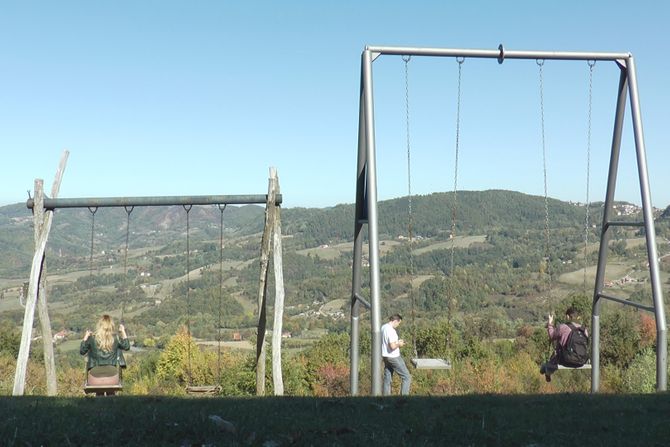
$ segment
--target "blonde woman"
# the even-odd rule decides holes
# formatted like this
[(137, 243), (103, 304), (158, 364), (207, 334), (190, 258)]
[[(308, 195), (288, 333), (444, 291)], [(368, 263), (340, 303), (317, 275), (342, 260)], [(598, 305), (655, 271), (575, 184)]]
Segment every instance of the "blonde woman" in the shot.
[(80, 354), (84, 355), (88, 354), (87, 367), (89, 385), (110, 385), (119, 384), (120, 380), (118, 372), (118, 366), (125, 367), (125, 361), (121, 350), (130, 350), (130, 344), (123, 324), (119, 324), (118, 329), (118, 335), (116, 334), (115, 325), (112, 319), (109, 315), (105, 314), (99, 320), (96, 325), (96, 331), (93, 333), (88, 329), (80, 345)]

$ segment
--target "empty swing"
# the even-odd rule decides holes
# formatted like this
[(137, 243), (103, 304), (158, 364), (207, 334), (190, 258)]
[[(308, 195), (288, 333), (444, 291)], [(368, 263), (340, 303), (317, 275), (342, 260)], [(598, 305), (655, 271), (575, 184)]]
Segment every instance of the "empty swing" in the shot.
[[(434, 358), (420, 358), (416, 346), (416, 329), (414, 281), (415, 272), (413, 254), (413, 221), (411, 175), (411, 155), (410, 132), (409, 105), (409, 74), (408, 66), (411, 56), (402, 56), (405, 66), (405, 94), (406, 128), (407, 165), (408, 211), (408, 229), (410, 288), (411, 316), (412, 320), (411, 327), (412, 344), (414, 357), (410, 361), (416, 369), (451, 369), (451, 363), (448, 359)], [(460, 97), (461, 75), (461, 68), (464, 58), (458, 58), (457, 61), (459, 65), (458, 80), (458, 99), (457, 118), (456, 141), (456, 167), (458, 160), (458, 153), (460, 122)], [(456, 174), (458, 170), (455, 170), (454, 193), (454, 207), (452, 210), (452, 234), (453, 234), (455, 223)], [(453, 271), (453, 245), (452, 243), (451, 265)]]
[(219, 264), (219, 286), (218, 309), (217, 346), (218, 347), (217, 364), (217, 385), (194, 385), (192, 375), (191, 333), (190, 321), (191, 313), (190, 290), (190, 223), (189, 216), (192, 205), (183, 205), (186, 212), (186, 218), (187, 226), (186, 237), (187, 285), (186, 289), (187, 311), (187, 329), (189, 340), (187, 346), (188, 368), (188, 384), (186, 387), (186, 393), (194, 395), (219, 394), (222, 389), (221, 384), (221, 322), (222, 318), (221, 313), (221, 309), (223, 290), (223, 234), (224, 224), (223, 215), (226, 205), (217, 205), (220, 212)]

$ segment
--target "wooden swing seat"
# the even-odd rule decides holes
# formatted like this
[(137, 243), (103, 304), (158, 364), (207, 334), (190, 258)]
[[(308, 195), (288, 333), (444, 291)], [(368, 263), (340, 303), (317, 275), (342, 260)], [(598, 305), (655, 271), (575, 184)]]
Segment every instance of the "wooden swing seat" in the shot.
[(439, 359), (417, 358), (414, 358), (410, 361), (416, 369), (443, 369), (441, 370), (451, 369), (451, 363), (449, 360)]
[(87, 379), (84, 385), (84, 390), (85, 394), (107, 395), (105, 396), (114, 395), (118, 392), (123, 390), (123, 385), (121, 377), (121, 368), (118, 368), (116, 375), (105, 377), (94, 376), (90, 371), (87, 374)]
[(187, 386), (185, 391), (189, 394), (199, 395), (208, 394), (219, 394), (221, 391), (221, 386), (215, 385), (214, 386), (210, 385), (205, 385), (201, 386)]

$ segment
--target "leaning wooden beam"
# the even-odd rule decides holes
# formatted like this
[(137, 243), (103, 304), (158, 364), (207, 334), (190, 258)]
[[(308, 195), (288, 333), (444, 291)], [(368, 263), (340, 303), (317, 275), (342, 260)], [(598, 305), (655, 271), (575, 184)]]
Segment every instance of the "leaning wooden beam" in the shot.
[(268, 182), (268, 190), (265, 214), (265, 220), (264, 229), (261, 242), (260, 269), (258, 303), (258, 319), (257, 338), (256, 361), (256, 393), (259, 397), (265, 395), (265, 361), (266, 357), (265, 342), (265, 335), (267, 319), (266, 315), (268, 267), (272, 227), (270, 220), (270, 210), (275, 200), (273, 193), (274, 191), (271, 177)]
[[(57, 395), (57, 383), (54, 350), (52, 338), (52, 331), (48, 309), (48, 302), (46, 290), (46, 257), (43, 253), (38, 293), (37, 304), (38, 315), (40, 322), (43, 341), (44, 360), (45, 366), (47, 391), (47, 395), (52, 396)], [(69, 155), (69, 151), (65, 150), (61, 156), (58, 169), (52, 185), (51, 198), (58, 198), (60, 186)], [(39, 218), (37, 209), (34, 209), (35, 223), (35, 240), (36, 246), (39, 239), (38, 226), (40, 233), (44, 231), (47, 217), (44, 212), (44, 208), (40, 207)], [(50, 220), (53, 213), (48, 213)]]
[[(273, 247), (273, 260), (275, 284), (274, 319), (273, 328), (272, 351), (272, 365), (274, 394), (281, 397), (284, 393), (284, 388), (282, 372), (281, 349), (283, 326), (284, 296), (284, 291), (281, 230), (280, 207), (273, 203), (270, 211), (271, 215)], [(279, 194), (280, 189), (277, 173), (275, 168), (270, 168), (270, 174), (273, 190), (273, 195)]]
[[(35, 310), (38, 298), (38, 294), (44, 256), (47, 242), (53, 218), (53, 211), (47, 211), (42, 220), (43, 224), (38, 238), (36, 238), (36, 247), (32, 262), (28, 291), (26, 302), (20, 347), (18, 356), (13, 389), (13, 396), (19, 396), (24, 394), (26, 373), (31, 341)], [(60, 183), (69, 152), (65, 151), (62, 156), (54, 183)], [(44, 199), (43, 179), (35, 179), (35, 198)], [(51, 342), (50, 329), (48, 334), (42, 336), (49, 336), (49, 342)], [(55, 367), (54, 369), (54, 382), (55, 380)], [(53, 357), (53, 349), (51, 346), (52, 352)], [(56, 193), (58, 189), (56, 186)]]

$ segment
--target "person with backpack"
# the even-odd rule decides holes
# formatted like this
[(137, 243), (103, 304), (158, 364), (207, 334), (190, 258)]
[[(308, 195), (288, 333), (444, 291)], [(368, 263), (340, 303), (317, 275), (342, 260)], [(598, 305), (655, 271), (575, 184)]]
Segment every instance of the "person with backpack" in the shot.
[(540, 373), (545, 375), (546, 382), (551, 382), (551, 375), (557, 370), (559, 365), (561, 365), (572, 368), (577, 368), (582, 366), (589, 361), (589, 342), (587, 330), (579, 323), (581, 316), (578, 310), (573, 305), (566, 310), (566, 317), (567, 323), (562, 323), (555, 327), (553, 314), (548, 315), (548, 319), (546, 327), (550, 341), (554, 344), (555, 350), (549, 361), (541, 365), (540, 369)]

